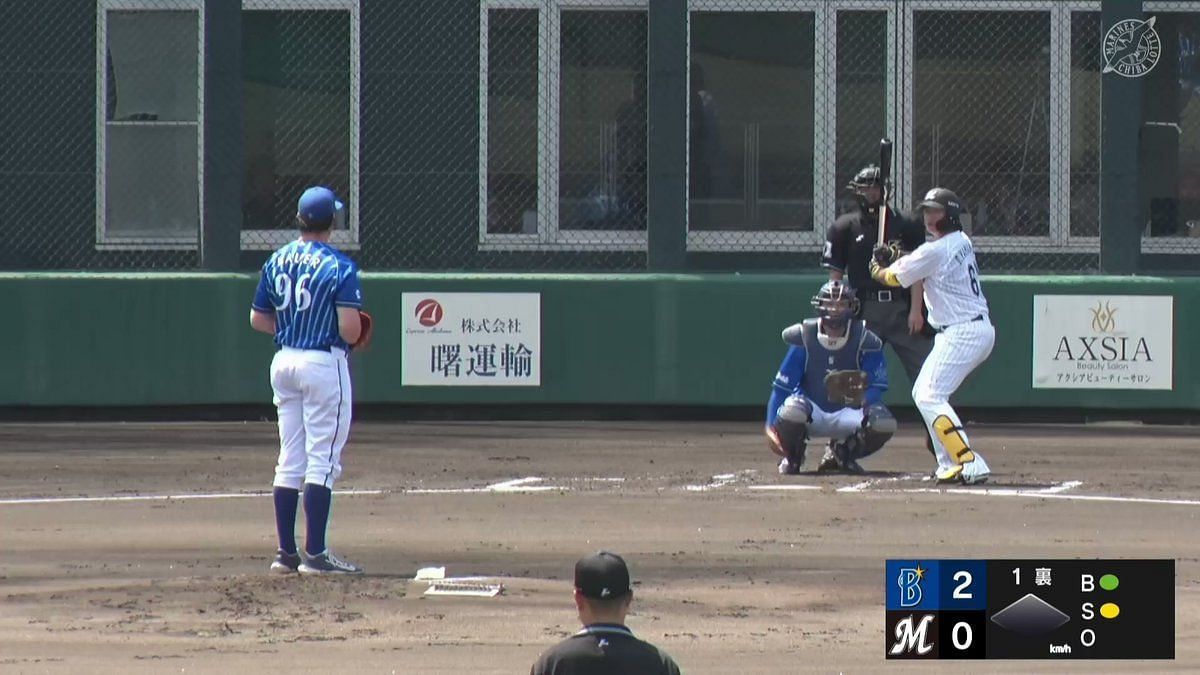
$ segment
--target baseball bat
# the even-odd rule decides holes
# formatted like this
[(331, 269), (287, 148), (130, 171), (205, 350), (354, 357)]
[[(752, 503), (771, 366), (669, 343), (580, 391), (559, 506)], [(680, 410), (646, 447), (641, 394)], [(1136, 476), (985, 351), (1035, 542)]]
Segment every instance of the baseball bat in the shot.
[(878, 218), (877, 245), (885, 245), (885, 227), (888, 196), (887, 183), (890, 175), (892, 160), (892, 140), (883, 137), (880, 142), (880, 161), (879, 165), (881, 189), (881, 204), (879, 208)]

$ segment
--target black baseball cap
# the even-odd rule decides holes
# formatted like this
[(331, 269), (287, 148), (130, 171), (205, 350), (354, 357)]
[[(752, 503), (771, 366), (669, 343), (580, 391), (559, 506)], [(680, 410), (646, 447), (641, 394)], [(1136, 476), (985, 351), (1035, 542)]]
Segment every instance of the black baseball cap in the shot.
[(621, 556), (607, 551), (601, 551), (578, 560), (575, 567), (575, 589), (586, 597), (604, 600), (621, 597), (629, 593), (631, 589), (628, 567)]

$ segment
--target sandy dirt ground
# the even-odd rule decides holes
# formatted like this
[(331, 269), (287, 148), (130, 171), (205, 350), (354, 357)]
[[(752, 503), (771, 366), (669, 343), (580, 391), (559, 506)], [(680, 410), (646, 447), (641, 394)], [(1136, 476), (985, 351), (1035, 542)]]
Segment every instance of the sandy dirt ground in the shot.
[[(223, 673), (279, 672), (282, 668), (365, 673), (524, 673), (542, 650), (578, 627), (569, 591), (573, 562), (581, 555), (604, 547), (626, 555), (636, 581), (632, 630), (673, 654), (687, 673), (920, 672), (1198, 672), (1200, 662), (1200, 429), (1139, 426), (974, 426), (969, 431), (996, 471), (989, 490), (935, 491), (921, 477), (933, 464), (911, 424), (880, 454), (867, 460), (868, 477), (778, 476), (755, 423), (561, 423), (360, 424), (354, 428), (335, 502), (331, 540), (336, 551), (368, 569), (364, 578), (280, 578), (265, 573), (275, 547), (269, 487), (274, 459), (274, 427), (269, 424), (168, 424), (0, 425), (0, 672)], [(902, 558), (1131, 557), (1177, 559), (1175, 661), (927, 663), (884, 661), (884, 559)], [(429, 597), (413, 572), (428, 565), (446, 565), (449, 575), (495, 577), (506, 589), (496, 598)]]

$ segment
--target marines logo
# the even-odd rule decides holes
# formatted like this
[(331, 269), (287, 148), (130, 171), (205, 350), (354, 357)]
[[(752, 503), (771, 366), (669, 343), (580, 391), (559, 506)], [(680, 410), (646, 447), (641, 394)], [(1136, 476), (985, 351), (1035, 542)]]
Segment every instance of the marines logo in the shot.
[(1115, 73), (1126, 78), (1135, 78), (1143, 76), (1155, 67), (1161, 54), (1161, 43), (1158, 35), (1154, 28), (1156, 17), (1151, 17), (1146, 20), (1128, 19), (1117, 22), (1106, 32), (1103, 43), (1103, 51), (1105, 63), (1102, 73)]

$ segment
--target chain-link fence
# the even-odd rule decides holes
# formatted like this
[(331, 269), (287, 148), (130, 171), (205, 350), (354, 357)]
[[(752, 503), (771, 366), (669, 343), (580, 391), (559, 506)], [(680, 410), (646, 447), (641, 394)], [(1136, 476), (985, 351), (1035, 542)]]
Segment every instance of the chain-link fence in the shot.
[[(655, 184), (649, 150), (651, 133), (687, 135), (686, 265), (696, 270), (815, 269), (827, 228), (839, 214), (858, 207), (844, 187), (857, 170), (878, 160), (879, 138), (894, 138), (892, 203), (906, 211), (933, 185), (951, 187), (965, 202), (964, 224), (991, 271), (1097, 271), (1101, 246), (1102, 84), (1108, 64), (1141, 71), (1140, 227), (1143, 253), (1200, 256), (1200, 8), (1194, 3), (1146, 2), (1147, 19), (1107, 42), (1099, 2), (878, 0), (690, 0), (686, 14), (688, 110), (669, 128), (650, 129), (652, 27), (646, 0), (451, 0), (435, 3), (392, 3), (373, 0), (244, 0), (241, 15), (240, 129), (224, 129), (205, 119), (205, 94), (223, 73), (204, 67), (216, 33), (206, 30), (204, 0), (99, 0), (42, 6), (4, 21), (2, 72), (7, 91), (0, 168), (6, 194), (20, 195), (24, 217), (0, 250), (0, 269), (196, 269), (213, 228), (237, 229), (235, 259), (246, 270), (294, 235), (295, 200), (306, 185), (327, 184), (348, 203), (333, 239), (370, 269), (613, 271), (647, 270), (648, 232), (663, 226), (647, 216)], [(241, 178), (240, 221), (206, 216), (205, 147), (232, 142)]]

